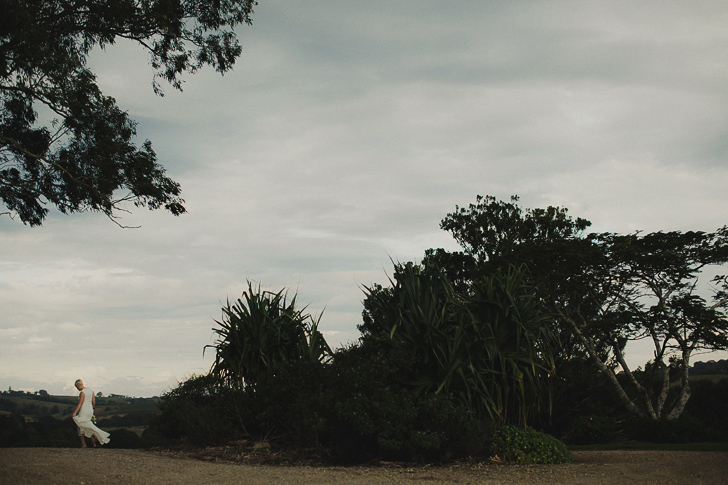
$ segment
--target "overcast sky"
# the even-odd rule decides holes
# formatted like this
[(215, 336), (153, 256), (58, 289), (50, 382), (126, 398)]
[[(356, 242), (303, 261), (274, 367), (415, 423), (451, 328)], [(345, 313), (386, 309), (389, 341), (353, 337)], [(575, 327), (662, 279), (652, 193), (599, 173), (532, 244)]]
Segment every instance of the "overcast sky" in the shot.
[[(96, 391), (137, 396), (160, 395), (191, 374), (207, 372), (213, 360), (203, 347), (214, 342), (212, 329), (226, 299), (237, 299), (250, 281), (276, 291), (286, 287), (314, 314), (324, 311), (320, 326), (332, 347), (358, 339), (363, 284), (386, 283), (392, 261), (419, 261), (427, 248), (457, 249), (450, 235), (439, 229), (439, 221), (458, 206), (468, 206), (479, 193), (504, 199), (520, 194), (522, 207), (560, 206), (593, 222), (594, 231), (714, 230), (728, 223), (728, 4), (724, 1), (559, 2), (439, 1), (260, 1), (251, 26), (238, 29), (244, 50), (233, 71), (222, 77), (209, 69), (187, 77), (182, 94), (168, 87), (164, 98), (153, 95), (148, 56), (134, 45), (118, 44), (93, 55), (90, 64), (103, 90), (138, 122), (139, 144), (148, 138), (171, 177), (181, 183), (189, 214), (177, 218), (165, 212), (133, 209), (119, 221), (139, 229), (121, 229), (100, 214), (51, 215), (41, 229), (2, 216), (0, 222), (0, 387), (74, 394), (73, 383), (80, 376)], [(636, 367), (652, 357), (649, 347), (628, 348), (630, 361)], [(697, 356), (694, 360), (727, 358), (723, 353)]]

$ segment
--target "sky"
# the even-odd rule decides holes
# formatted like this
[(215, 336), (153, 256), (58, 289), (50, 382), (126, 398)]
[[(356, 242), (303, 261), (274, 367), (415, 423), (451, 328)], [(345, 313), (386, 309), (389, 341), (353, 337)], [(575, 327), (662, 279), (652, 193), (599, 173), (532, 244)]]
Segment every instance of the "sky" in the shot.
[[(438, 224), (447, 214), (488, 194), (505, 201), (517, 193), (522, 207), (566, 206), (572, 216), (589, 219), (595, 232), (714, 230), (728, 224), (728, 3), (721, 1), (580, 1), (334, 1), (260, 0), (251, 25), (237, 29), (244, 50), (233, 71), (221, 76), (209, 68), (184, 77), (183, 93), (167, 86), (164, 97), (154, 96), (148, 54), (131, 43), (119, 43), (92, 54), (89, 63), (102, 89), (138, 122), (138, 143), (149, 138), (168, 175), (181, 184), (189, 213), (180, 217), (130, 206), (118, 222), (139, 228), (122, 229), (100, 214), (63, 215), (53, 211), (40, 229), (3, 216), (0, 225), (0, 389), (46, 390), (52, 394), (75, 394), (72, 383), (79, 377), (97, 392), (146, 397), (164, 394), (189, 376), (208, 372), (215, 353), (202, 349), (215, 341), (213, 331), (225, 301), (238, 299), (249, 283), (275, 292), (285, 288), (321, 320), (320, 327), (332, 348), (357, 341), (365, 286), (387, 283), (394, 262), (420, 261), (426, 248), (459, 248)], [(653, 357), (649, 345), (628, 346), (628, 360), (635, 368)], [(725, 352), (693, 356), (693, 361), (728, 358)]]

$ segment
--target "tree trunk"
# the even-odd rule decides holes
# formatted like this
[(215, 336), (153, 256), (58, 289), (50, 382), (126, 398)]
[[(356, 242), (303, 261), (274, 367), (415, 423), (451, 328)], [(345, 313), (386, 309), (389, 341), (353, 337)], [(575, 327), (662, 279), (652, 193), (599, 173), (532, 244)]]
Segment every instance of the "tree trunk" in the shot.
[(571, 326), (577, 337), (582, 343), (600, 371), (604, 373), (612, 384), (620, 400), (630, 413), (642, 417), (649, 417), (644, 411), (631, 400), (622, 387), (613, 371), (599, 357), (594, 342), (588, 337), (584, 335), (579, 326), (574, 320), (561, 314), (562, 318)]
[(670, 376), (669, 367), (665, 365), (661, 359), (659, 362), (659, 368), (662, 373), (662, 381), (660, 393), (658, 397), (656, 408), (656, 413), (658, 418), (662, 416), (664, 408), (665, 403), (669, 392), (670, 384)]
[(682, 353), (683, 355), (683, 366), (681, 380), (682, 387), (677, 401), (667, 416), (668, 421), (669, 420), (677, 419), (682, 413), (691, 395), (691, 390), (689, 384), (689, 364), (691, 349), (684, 348)]
[[(637, 390), (643, 404), (641, 409), (642, 409), (644, 415), (656, 421), (659, 417), (652, 405), (651, 394), (647, 389), (638, 382), (629, 368), (618, 345), (616, 343), (612, 345), (612, 349), (620, 365), (632, 384)], [(635, 406), (639, 407), (635, 403), (630, 400)]]

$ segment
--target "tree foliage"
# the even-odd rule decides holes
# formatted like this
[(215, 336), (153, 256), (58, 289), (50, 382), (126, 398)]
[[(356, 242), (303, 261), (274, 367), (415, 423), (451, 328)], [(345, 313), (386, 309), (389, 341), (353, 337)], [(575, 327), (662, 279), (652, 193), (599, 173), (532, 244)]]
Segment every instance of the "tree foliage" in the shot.
[(376, 339), (385, 344), (393, 345), (397, 351), (411, 353), (415, 363), (410, 383), (421, 394), (442, 394), (454, 396), (460, 403), (480, 417), (500, 423), (512, 422), (522, 424), (542, 407), (541, 394), (553, 365), (553, 346), (557, 340), (551, 332), (532, 290), (525, 283), (523, 273), (512, 266), (508, 271), (473, 281), (469, 293), (458, 293), (444, 273), (433, 265), (417, 265), (409, 263), (396, 266), (392, 287), (387, 289), (377, 286), (368, 289), (365, 304), (364, 322), (360, 327), (365, 339)]
[[(556, 316), (567, 349), (576, 355), (582, 351), (611, 382), (621, 402), (633, 414), (653, 419), (674, 419), (681, 414), (690, 395), (688, 376), (690, 356), (697, 350), (728, 349), (728, 287), (725, 274), (712, 278), (713, 295), (705, 296), (704, 270), (721, 266), (728, 261), (728, 228), (724, 227), (713, 233), (676, 231), (624, 235), (607, 233), (583, 234), (590, 222), (569, 217), (565, 208), (524, 210), (517, 206), (517, 196), (507, 203), (491, 197), (478, 197), (477, 203), (448, 215), (440, 226), (453, 233), (464, 252), (451, 254), (442, 250), (428, 251), (427, 260), (444, 268), (464, 286), (499, 268), (516, 263), (527, 264), (532, 284), (537, 286), (544, 310)], [(655, 348), (651, 372), (640, 380), (626, 363), (625, 349), (628, 342), (649, 339)], [(672, 355), (674, 370), (679, 370), (679, 394), (673, 401), (668, 400), (671, 381), (668, 363)], [(617, 365), (625, 373), (626, 385), (616, 376)]]
[(214, 348), (216, 353), (210, 374), (223, 379), (234, 388), (257, 385), (268, 381), (286, 366), (299, 362), (321, 362), (329, 359), (332, 352), (318, 328), (320, 317), (316, 318), (296, 308), (296, 295), (289, 300), (285, 289), (275, 293), (254, 288), (250, 282), (248, 288), (238, 300), (223, 307), (223, 318), (215, 322), (220, 326), (213, 329), (219, 338), (213, 345), (208, 345), (204, 348)]
[(174, 88), (181, 89), (181, 75), (186, 72), (193, 73), (208, 64), (221, 73), (230, 70), (242, 51), (233, 28), (242, 23), (250, 23), (255, 2), (251, 0), (115, 0), (2, 0), (0, 22), (0, 198), (11, 215), (32, 226), (41, 225), (48, 213), (47, 204), (55, 205), (63, 214), (89, 210), (101, 212), (112, 218), (128, 202), (151, 209), (165, 208), (176, 216), (185, 212), (179, 184), (167, 176), (148, 140), (138, 148), (134, 142), (136, 124), (112, 97), (104, 95), (97, 85), (95, 75), (85, 66), (91, 49), (104, 47), (122, 39), (132, 40), (149, 53), (155, 74), (153, 89), (162, 94), (157, 78), (167, 80)]
[(497, 268), (506, 264), (527, 262), (522, 249), (531, 245), (534, 241), (550, 242), (578, 237), (592, 223), (579, 217), (575, 220), (568, 215), (568, 209), (550, 206), (546, 209), (523, 209), (517, 204), (519, 197), (513, 196), (509, 202), (500, 201), (492, 196), (477, 196), (475, 204), (471, 204), (466, 208), (456, 207), (456, 212), (449, 214), (441, 221), (441, 228), (451, 233), (474, 263), (481, 267), (489, 263)]

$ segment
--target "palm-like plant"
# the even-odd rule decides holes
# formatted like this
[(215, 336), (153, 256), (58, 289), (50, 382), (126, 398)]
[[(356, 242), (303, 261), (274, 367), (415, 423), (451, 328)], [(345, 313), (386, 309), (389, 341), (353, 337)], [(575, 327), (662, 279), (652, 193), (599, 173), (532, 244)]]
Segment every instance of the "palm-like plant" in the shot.
[(324, 362), (331, 358), (332, 351), (318, 328), (320, 317), (316, 318), (296, 308), (296, 294), (289, 300), (285, 289), (275, 293), (261, 290), (259, 285), (256, 290), (249, 281), (248, 288), (238, 300), (231, 304), (228, 299), (221, 320), (215, 321), (220, 327), (212, 329), (218, 337), (215, 343), (204, 348), (215, 348), (216, 356), (211, 369), (212, 374), (221, 377), (232, 387), (254, 386), (269, 380), (284, 366), (298, 362)]
[(528, 416), (539, 409), (541, 402), (541, 389), (553, 364), (551, 349), (557, 342), (538, 306), (532, 291), (526, 286), (521, 270), (513, 268), (506, 274), (497, 274), (475, 283), (465, 292), (457, 292), (444, 274), (434, 265), (408, 265), (396, 265), (391, 291), (384, 291), (380, 288), (365, 288), (368, 321), (365, 337), (388, 337), (397, 348), (414, 353), (416, 365), (412, 383), (419, 391), (450, 394), (478, 415), (500, 422), (517, 422), (524, 425)]
[(526, 284), (523, 270), (510, 266), (508, 273), (498, 273), (474, 283), (468, 305), (473, 318), (474, 326), (479, 327), (473, 333), (484, 339), (478, 349), (481, 368), (488, 369), (486, 382), (489, 390), (490, 401), (496, 405), (496, 414), (502, 422), (526, 424), (528, 418), (541, 409), (544, 388), (549, 388), (548, 384), (555, 367), (554, 357), (559, 341), (552, 329), (553, 325), (548, 315), (543, 314), (533, 289)]

